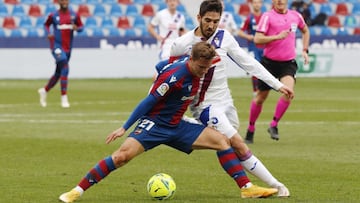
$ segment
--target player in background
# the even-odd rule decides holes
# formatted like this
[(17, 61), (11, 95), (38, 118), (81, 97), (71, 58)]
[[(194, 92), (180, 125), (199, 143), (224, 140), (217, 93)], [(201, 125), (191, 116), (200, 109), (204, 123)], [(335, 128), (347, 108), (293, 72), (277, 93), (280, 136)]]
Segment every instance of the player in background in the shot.
[(99, 161), (85, 176), (74, 189), (61, 195), (59, 199), (64, 202), (73, 202), (79, 199), (82, 194), (93, 185), (99, 182), (116, 169), (123, 166), (137, 156), (146, 151), (163, 144), (167, 145), (182, 152), (189, 154), (194, 150), (199, 149), (212, 149), (217, 151), (219, 161), (223, 168), (235, 181), (241, 189), (241, 195), (243, 198), (252, 197), (266, 197), (278, 192), (274, 188), (269, 189), (257, 187), (257, 193), (249, 193), (249, 188), (254, 188), (245, 173), (243, 172), (242, 167), (233, 150), (225, 137), (217, 131), (209, 127), (199, 124), (192, 124), (181, 119), (196, 94), (199, 87), (200, 78), (208, 71), (216, 54), (214, 48), (209, 44), (205, 42), (201, 42), (193, 45), (191, 56), (186, 60), (169, 65), (165, 71), (158, 75), (150, 92), (137, 106), (124, 125), (108, 135), (105, 142), (108, 144), (125, 134), (128, 129), (138, 120), (137, 125), (117, 150), (111, 155)]
[[(263, 4), (262, 0), (252, 0), (251, 2), (252, 8), (252, 12), (248, 15), (241, 28), (238, 32), (239, 37), (246, 39), (248, 43), (248, 51), (254, 55), (254, 56), (257, 61), (261, 61), (261, 59), (263, 55), (263, 48), (259, 46), (254, 44), (254, 38), (256, 31), (257, 26), (261, 17), (262, 13), (261, 9)], [(257, 90), (257, 79), (255, 76), (251, 76), (251, 80), (253, 89), (253, 94), (255, 97)], [(248, 143), (252, 143), (246, 138), (245, 141)]]
[(235, 35), (238, 28), (234, 19), (234, 17), (232, 13), (227, 11), (224, 11), (225, 7), (224, 0), (221, 0), (222, 6), (223, 6), (223, 10), (220, 21), (218, 27), (222, 29), (226, 29), (231, 33), (234, 35)]
[(50, 47), (54, 58), (56, 63), (56, 67), (54, 75), (52, 75), (47, 84), (43, 88), (37, 89), (40, 96), (40, 104), (43, 108), (47, 106), (46, 97), (47, 99), (47, 94), (56, 84), (60, 79), (61, 97), (61, 106), (64, 108), (69, 108), (70, 106), (68, 99), (67, 93), (68, 85), (69, 63), (72, 48), (74, 31), (82, 32), (83, 28), (83, 24), (79, 15), (69, 8), (69, 0), (58, 0), (60, 8), (56, 11), (50, 14), (47, 18), (44, 25), (46, 33), (50, 42)]
[(176, 39), (171, 49), (171, 54), (170, 61), (171, 61), (183, 55), (189, 55), (193, 44), (202, 41), (206, 41), (214, 46), (219, 57), (217, 61), (214, 61), (214, 67), (209, 70), (201, 80), (201, 85), (195, 99), (190, 106), (193, 117), (205, 124), (216, 129), (229, 138), (230, 142), (243, 166), (251, 173), (266, 183), (270, 186), (279, 189), (278, 196), (284, 197), (288, 197), (290, 194), (287, 188), (270, 173), (258, 158), (254, 156), (238, 132), (239, 122), (236, 108), (233, 103), (233, 101), (228, 84), (226, 72), (227, 65), (226, 60), (228, 57), (246, 71), (251, 74), (265, 81), (275, 89), (281, 92), (288, 97), (292, 98), (292, 91), (269, 73), (261, 64), (240, 47), (234, 36), (226, 30), (218, 28), (222, 12), (222, 3), (218, 0), (204, 0), (201, 4), (197, 18), (199, 26)]
[(183, 14), (176, 10), (176, 9), (179, 4), (179, 0), (165, 0), (168, 7), (157, 12), (150, 22), (148, 26), (148, 30), (151, 35), (157, 40), (160, 48), (159, 59), (161, 60), (168, 59), (170, 55), (170, 49), (172, 42), (173, 44), (174, 39), (178, 37), (185, 32), (185, 18)]
[[(294, 91), (295, 81), (295, 75), (297, 70), (296, 55), (296, 33), (297, 29), (300, 29), (302, 36), (302, 44), (303, 48), (302, 55), (304, 59), (304, 64), (309, 64), (308, 49), (310, 37), (308, 28), (302, 16), (297, 11), (288, 9), (287, 6), (288, 0), (273, 0), (273, 9), (263, 14), (258, 25), (254, 40), (255, 43), (264, 45), (264, 55), (261, 62), (271, 74)], [(271, 89), (273, 89), (262, 80), (258, 80), (258, 90), (257, 94), (251, 103), (250, 108), (249, 123), (247, 131), (247, 138), (248, 142), (253, 142), (256, 121), (261, 113), (263, 104), (267, 98)], [(285, 113), (291, 102), (292, 98), (281, 96), (276, 105), (274, 114), (268, 130), (271, 138), (275, 140), (279, 140), (278, 123)]]

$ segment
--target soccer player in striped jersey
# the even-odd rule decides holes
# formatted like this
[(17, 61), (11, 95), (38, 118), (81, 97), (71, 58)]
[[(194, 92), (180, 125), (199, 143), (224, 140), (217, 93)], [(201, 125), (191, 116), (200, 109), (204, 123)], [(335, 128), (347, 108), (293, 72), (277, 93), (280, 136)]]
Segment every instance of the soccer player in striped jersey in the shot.
[(182, 152), (190, 154), (193, 150), (200, 149), (209, 149), (216, 150), (218, 155), (219, 161), (223, 168), (235, 181), (241, 189), (241, 197), (245, 198), (252, 197), (267, 197), (277, 192), (277, 189), (271, 188), (263, 188), (252, 185), (245, 173), (240, 162), (225, 136), (212, 128), (199, 124), (190, 123), (182, 119), (185, 112), (197, 93), (200, 86), (200, 78), (210, 69), (213, 60), (216, 55), (215, 49), (209, 44), (205, 42), (199, 42), (192, 47), (192, 51), (189, 58), (172, 64), (167, 67), (157, 77), (148, 96), (140, 102), (123, 126), (110, 133), (105, 142), (110, 143), (116, 139), (123, 136), (130, 127), (138, 120), (136, 127), (118, 149), (111, 155), (99, 161), (85, 176), (74, 189), (61, 195), (59, 199), (64, 202), (73, 202), (79, 199), (83, 192), (106, 177), (111, 172), (118, 168), (123, 166), (137, 156), (146, 151), (154, 148), (162, 144), (165, 144)]
[(69, 64), (71, 53), (73, 41), (73, 37), (74, 31), (82, 32), (83, 28), (83, 24), (79, 15), (69, 8), (69, 0), (58, 0), (60, 8), (56, 11), (50, 14), (44, 24), (47, 35), (50, 42), (50, 47), (54, 58), (56, 63), (56, 67), (54, 75), (52, 75), (48, 82), (44, 87), (39, 89), (38, 92), (40, 96), (40, 104), (43, 108), (47, 106), (46, 98), (48, 93), (56, 84), (60, 79), (61, 97), (61, 106), (64, 108), (69, 108), (70, 106), (67, 95)]
[(200, 81), (201, 85), (197, 95), (190, 106), (190, 109), (194, 117), (206, 125), (213, 127), (229, 138), (231, 145), (234, 149), (239, 159), (247, 170), (270, 186), (279, 189), (278, 197), (286, 197), (290, 196), (288, 189), (271, 174), (258, 158), (254, 156), (238, 132), (239, 122), (236, 107), (234, 106), (227, 79), (226, 70), (227, 66), (226, 59), (228, 57), (235, 63), (247, 72), (261, 79), (276, 90), (281, 92), (287, 97), (292, 98), (293, 94), (292, 90), (283, 84), (269, 73), (261, 64), (241, 48), (233, 36), (226, 30), (218, 28), (222, 12), (222, 6), (220, 0), (205, 0), (201, 3), (199, 12), (197, 16), (199, 26), (176, 39), (171, 49), (171, 54), (170, 61), (182, 56), (190, 53), (192, 45), (201, 41), (206, 41), (215, 47), (220, 60), (215, 61), (214, 65)]

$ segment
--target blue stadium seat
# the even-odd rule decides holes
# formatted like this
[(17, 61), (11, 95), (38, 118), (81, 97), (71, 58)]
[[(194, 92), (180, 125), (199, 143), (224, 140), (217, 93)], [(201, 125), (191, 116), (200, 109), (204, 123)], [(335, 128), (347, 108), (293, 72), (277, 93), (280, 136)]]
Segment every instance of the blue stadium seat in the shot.
[(343, 28), (338, 28), (336, 34), (339, 36), (345, 36), (349, 35), (349, 33), (347, 29), (342, 27)]
[(4, 17), (9, 15), (8, 9), (6, 5), (2, 4), (0, 4), (0, 17)]
[(25, 4), (29, 5), (34, 4), (38, 2), (35, 0), (21, 0), (21, 3), (24, 4)]
[(166, 3), (162, 2), (164, 3), (160, 3), (159, 2), (157, 11), (167, 8), (167, 7)]
[(117, 0), (102, 0), (102, 3), (105, 4), (111, 5), (116, 4), (117, 4)]
[(360, 2), (357, 2), (353, 4), (352, 13), (354, 15), (360, 15)]
[(118, 29), (115, 27), (108, 27), (105, 29), (107, 29), (109, 33), (108, 32), (108, 36), (119, 37), (120, 36), (120, 32), (119, 29)]
[(125, 11), (125, 15), (128, 16), (135, 16), (140, 14), (136, 5), (134, 4), (130, 4), (128, 5), (127, 6)]
[(115, 27), (112, 19), (111, 16), (103, 16), (101, 22), (101, 27), (105, 28), (110, 27)]
[(135, 16), (134, 15), (133, 27), (137, 28), (146, 27), (147, 25), (147, 24), (143, 16), (139, 15)]
[(40, 28), (44, 28), (44, 24), (46, 20), (46, 16), (44, 16), (36, 18), (35, 27)]
[(235, 13), (235, 9), (232, 3), (227, 3), (229, 2), (225, 3), (224, 1), (224, 11), (226, 11), (232, 13), (234, 16), (236, 12)]
[(18, 5), (14, 5), (13, 8), (12, 12), (12, 16), (23, 16), (27, 14), (25, 12), (22, 4), (16, 4)]
[(89, 33), (89, 29), (87, 28), (86, 28), (81, 32), (75, 32), (75, 35), (78, 37), (88, 37), (89, 36), (88, 31)]
[(183, 4), (179, 4), (177, 7), (177, 11), (182, 12), (184, 14), (188, 13), (187, 12), (185, 6)]
[(150, 37), (151, 36), (149, 32), (148, 31), (147, 27), (143, 27), (139, 30), (141, 30), (141, 36), (144, 37)]
[(21, 30), (19, 29), (13, 29), (12, 31), (11, 29), (10, 36), (11, 37), (23, 37), (23, 34)]
[(115, 3), (116, 4), (111, 4), (110, 10), (109, 13), (111, 16), (118, 17), (123, 15), (123, 12), (119, 4)]
[(134, 5), (135, 4), (139, 4), (141, 5), (151, 2), (149, 0), (133, 0)]
[[(37, 3), (41, 5), (44, 5), (53, 4), (53, 1), (51, 0), (37, 0)], [(72, 4), (72, 1), (71, 2)]]
[(49, 15), (51, 13), (56, 11), (57, 10), (57, 6), (56, 8), (55, 4), (51, 3), (47, 4), (46, 4), (44, 12), (44, 15)]
[(320, 4), (320, 8), (319, 11), (320, 13), (324, 13), (328, 16), (330, 16), (334, 15), (334, 13), (330, 4), (328, 3), (322, 3), (324, 4)]
[(126, 29), (124, 33), (124, 37), (136, 37), (137, 36), (136, 31), (135, 29), (131, 28), (127, 29)]
[(30, 37), (39, 37), (39, 33), (37, 29), (33, 27), (32, 28), (28, 28), (27, 31), (27, 35), (25, 36)]
[(330, 36), (333, 35), (333, 34), (330, 28), (326, 26), (319, 26), (320, 30), (320, 35)]
[(69, 3), (76, 5), (85, 4), (86, 2), (86, 0), (71, 0), (71, 2)]
[(0, 28), (0, 37), (6, 37), (6, 36), (5, 32), (3, 28)]
[(186, 29), (190, 30), (196, 27), (195, 26), (195, 25), (193, 20), (191, 16), (189, 15), (185, 15), (185, 23)]
[(92, 36), (96, 37), (100, 37), (104, 36), (104, 34), (102, 30), (102, 28), (98, 27), (93, 27), (92, 30)]
[(243, 20), (240, 16), (236, 14), (237, 15), (233, 15), (233, 17), (235, 22), (238, 26), (240, 29), (241, 24), (242, 26)]
[(106, 15), (106, 11), (104, 6), (101, 4), (95, 4), (94, 6), (93, 15), (96, 16), (104, 16)]
[(92, 5), (90, 4), (95, 5), (101, 3), (101, 0), (85, 0), (86, 4), (89, 4)]
[(309, 32), (311, 36), (315, 36), (318, 35), (316, 29), (317, 31), (316, 26), (309, 26), (308, 29), (309, 27)]
[(96, 27), (98, 27), (96, 18), (93, 16), (89, 16), (88, 18), (87, 16), (85, 23), (85, 27), (91, 28)]
[(23, 16), (21, 16), (19, 23), (19, 27), (22, 28), (28, 28), (33, 27), (32, 22), (29, 16), (25, 15)]

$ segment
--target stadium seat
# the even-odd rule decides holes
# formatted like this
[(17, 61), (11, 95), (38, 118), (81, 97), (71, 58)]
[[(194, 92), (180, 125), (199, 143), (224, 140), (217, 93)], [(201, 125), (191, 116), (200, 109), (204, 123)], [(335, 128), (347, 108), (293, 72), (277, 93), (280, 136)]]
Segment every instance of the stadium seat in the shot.
[(96, 5), (100, 3), (102, 3), (98, 0), (85, 0), (86, 3), (84, 4), (92, 5)]
[(147, 24), (143, 16), (139, 15), (135, 16), (134, 17), (133, 26), (131, 27), (137, 28), (146, 27)]
[(184, 14), (188, 13), (187, 12), (185, 6), (182, 4), (180, 4), (178, 5), (176, 10), (183, 13)]
[(331, 4), (325, 3), (324, 3), (320, 5), (320, 9), (319, 12), (322, 13), (327, 14), (325, 15), (330, 16), (334, 15), (334, 13), (331, 6), (329, 5)]
[(338, 15), (346, 16), (349, 15), (349, 11), (346, 3), (338, 3), (340, 4), (335, 4), (337, 5), (336, 7), (335, 14)]
[(347, 27), (356, 27), (357, 25), (357, 20), (355, 16), (353, 15), (347, 15), (349, 16), (345, 16), (344, 22), (344, 26)]
[(224, 1), (224, 11), (226, 11), (232, 13), (234, 16), (235, 14), (235, 9), (232, 3), (227, 2), (225, 3)]
[(134, 4), (130, 4), (126, 6), (125, 15), (128, 16), (134, 16), (139, 15), (139, 12), (137, 6)]
[(238, 4), (238, 5), (242, 4), (247, 3), (247, 0), (230, 0), (232, 1), (228, 1), (234, 4)]
[(45, 14), (46, 16), (53, 12), (55, 12), (57, 10), (57, 6), (56, 8), (55, 4), (49, 3), (51, 4), (46, 4), (44, 12), (44, 16)]
[(40, 7), (38, 4), (31, 4), (29, 8), (28, 13), (29, 16), (38, 17), (43, 15)]
[(127, 5), (132, 4), (132, 0), (118, 0), (119, 5), (120, 4), (124, 4)]
[(104, 16), (106, 15), (106, 11), (104, 6), (103, 5), (98, 3), (99, 4), (94, 4), (94, 8), (93, 13), (94, 16)]
[(2, 1), (6, 4), (9, 4), (16, 5), (20, 3), (19, 0), (6, 0)]
[(133, 0), (133, 3), (136, 4), (144, 5), (145, 4), (150, 3), (150, 1), (148, 0)]
[(123, 15), (123, 12), (119, 4), (115, 3), (116, 4), (112, 4), (110, 10), (110, 12), (109, 12), (111, 16), (118, 17)]
[(14, 17), (10, 16), (8, 16), (3, 19), (3, 23), (2, 27), (5, 28), (9, 29), (13, 29), (17, 28), (17, 27)]
[(22, 4), (16, 4), (18, 5), (14, 5), (13, 7), (12, 14), (10, 15), (15, 16), (23, 16), (27, 14), (25, 12)]
[(87, 17), (91, 16), (91, 15), (88, 5), (84, 4), (81, 4), (78, 6), (78, 10), (77, 11), (79, 15), (83, 17)]
[(0, 17), (4, 17), (9, 15), (8, 9), (6, 5), (2, 4), (0, 4)]
[(117, 1), (115, 0), (102, 0), (102, 2), (101, 3), (110, 5), (117, 4)]
[(333, 35), (333, 34), (330, 28), (325, 26), (320, 26), (320, 35), (330, 36)]
[(100, 37), (104, 36), (104, 34), (102, 30), (102, 28), (98, 27), (94, 27), (90, 30), (92, 30), (92, 36), (96, 37)]
[(71, 0), (71, 2), (70, 3), (75, 5), (79, 5), (86, 4), (86, 0)]
[(345, 36), (349, 35), (349, 34), (346, 28), (342, 27), (340, 28), (338, 28), (336, 34), (339, 36)]
[(153, 7), (152, 4), (144, 4), (141, 12), (141, 15), (145, 16), (149, 16), (150, 17), (155, 15), (155, 12)]
[(113, 22), (111, 16), (103, 16), (101, 22), (101, 27), (105, 28), (110, 27), (115, 27)]
[(191, 29), (195, 28), (195, 25), (193, 20), (191, 16), (189, 15), (185, 15), (185, 25), (187, 29)]
[(124, 36), (125, 37), (136, 37), (137, 36), (136, 31), (135, 29), (131, 28), (127, 29), (125, 29)]
[(109, 27), (105, 29), (109, 30), (108, 31), (108, 36), (119, 37), (120, 36), (120, 32), (118, 28), (114, 27)]
[(334, 27), (339, 28), (337, 27), (342, 27), (339, 17), (335, 15), (331, 15), (333, 16), (329, 16), (327, 20), (328, 20), (327, 23), (328, 26), (330, 27)]
[(311, 2), (319, 4), (323, 4), (327, 3), (327, 0), (314, 0)]
[(157, 11), (159, 11), (163, 9), (167, 8), (167, 7), (166, 3), (162, 3), (158, 4), (158, 6)]
[(29, 16), (25, 15), (26, 16), (22, 16), (19, 21), (19, 27), (22, 28), (27, 28), (34, 27), (32, 24), (32, 22)]
[(248, 16), (250, 14), (251, 10), (248, 4), (246, 3), (242, 4), (239, 6), (238, 14), (242, 16)]
[(23, 34), (21, 30), (19, 29), (13, 29), (12, 31), (11, 29), (10, 36), (11, 37), (23, 37)]
[(96, 27), (98, 27), (98, 24), (96, 18), (93, 16), (89, 16), (88, 18), (87, 16), (85, 23), (85, 27), (91, 28)]
[(314, 26), (309, 26), (308, 29), (309, 27), (309, 31), (311, 36), (315, 36), (318, 35), (316, 31), (316, 27)]
[(21, 0), (21, 3), (24, 4), (25, 4), (29, 5), (34, 4), (38, 2), (35, 0)]
[(36, 18), (35, 27), (40, 28), (44, 28), (44, 24), (46, 20), (46, 16), (43, 16)]
[[(41, 5), (45, 5), (52, 4), (54, 3), (50, 0), (37, 0), (37, 3)], [(73, 3), (72, 0), (71, 3)]]
[(125, 16), (120, 16), (118, 19), (117, 27), (119, 28), (126, 29), (131, 28), (131, 26), (129, 22), (129, 19)]
[(0, 37), (6, 37), (6, 36), (5, 32), (3, 28), (0, 28)]
[(29, 28), (28, 27), (27, 32), (26, 36), (29, 37), (39, 37), (39, 34), (37, 28), (31, 27), (32, 28)]
[(148, 31), (147, 27), (143, 27), (139, 30), (141, 30), (141, 36), (144, 37), (151, 37), (150, 33)]
[(240, 27), (242, 25), (243, 21), (243, 19), (238, 15), (233, 15), (234, 20), (236, 24)]
[(360, 2), (355, 3), (353, 4), (352, 13), (354, 15), (360, 15)]
[(357, 28), (354, 28), (353, 34), (356, 35), (360, 35), (360, 27), (355, 27)]

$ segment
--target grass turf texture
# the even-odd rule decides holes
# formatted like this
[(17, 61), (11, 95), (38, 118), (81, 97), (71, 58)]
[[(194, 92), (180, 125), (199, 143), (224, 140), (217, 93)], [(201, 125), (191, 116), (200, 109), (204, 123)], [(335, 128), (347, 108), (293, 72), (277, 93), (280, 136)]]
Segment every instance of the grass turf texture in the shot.
[[(124, 167), (114, 172), (101, 182), (87, 191), (82, 197), (80, 202), (94, 203), (119, 202), (153, 202), (146, 192), (146, 184), (149, 178), (156, 173), (162, 172), (170, 174), (177, 184), (177, 192), (171, 202), (328, 202), (359, 202), (360, 177), (359, 173), (360, 161), (360, 93), (360, 78), (298, 78), (296, 88), (296, 97), (279, 126), (280, 139), (278, 142), (270, 139), (266, 131), (274, 110), (274, 106), (279, 94), (273, 91), (264, 106), (257, 125), (254, 144), (250, 146), (253, 152), (277, 178), (289, 187), (292, 197), (285, 199), (273, 197), (265, 199), (241, 199), (239, 190), (233, 180), (226, 175), (219, 164), (214, 151), (205, 150), (193, 152), (190, 156), (164, 146), (149, 151), (136, 158)], [(43, 80), (0, 80), (1, 99), (0, 104), (0, 202), (23, 203), (37, 203), (58, 202), (59, 195), (75, 186), (82, 177), (101, 159), (112, 153), (120, 144), (124, 138), (119, 139), (109, 145), (105, 145), (105, 137), (111, 132), (122, 125), (136, 104), (146, 95), (151, 79), (138, 79), (80, 80), (70, 79), (69, 90), (70, 109), (61, 109), (60, 104), (60, 96), (58, 84), (48, 95), (48, 108), (43, 108), (39, 106), (37, 90), (47, 81)], [(249, 78), (229, 80), (241, 123), (240, 131), (243, 136), (246, 132), (249, 105), (252, 95)], [(249, 176), (256, 185), (266, 185), (250, 174)]]

